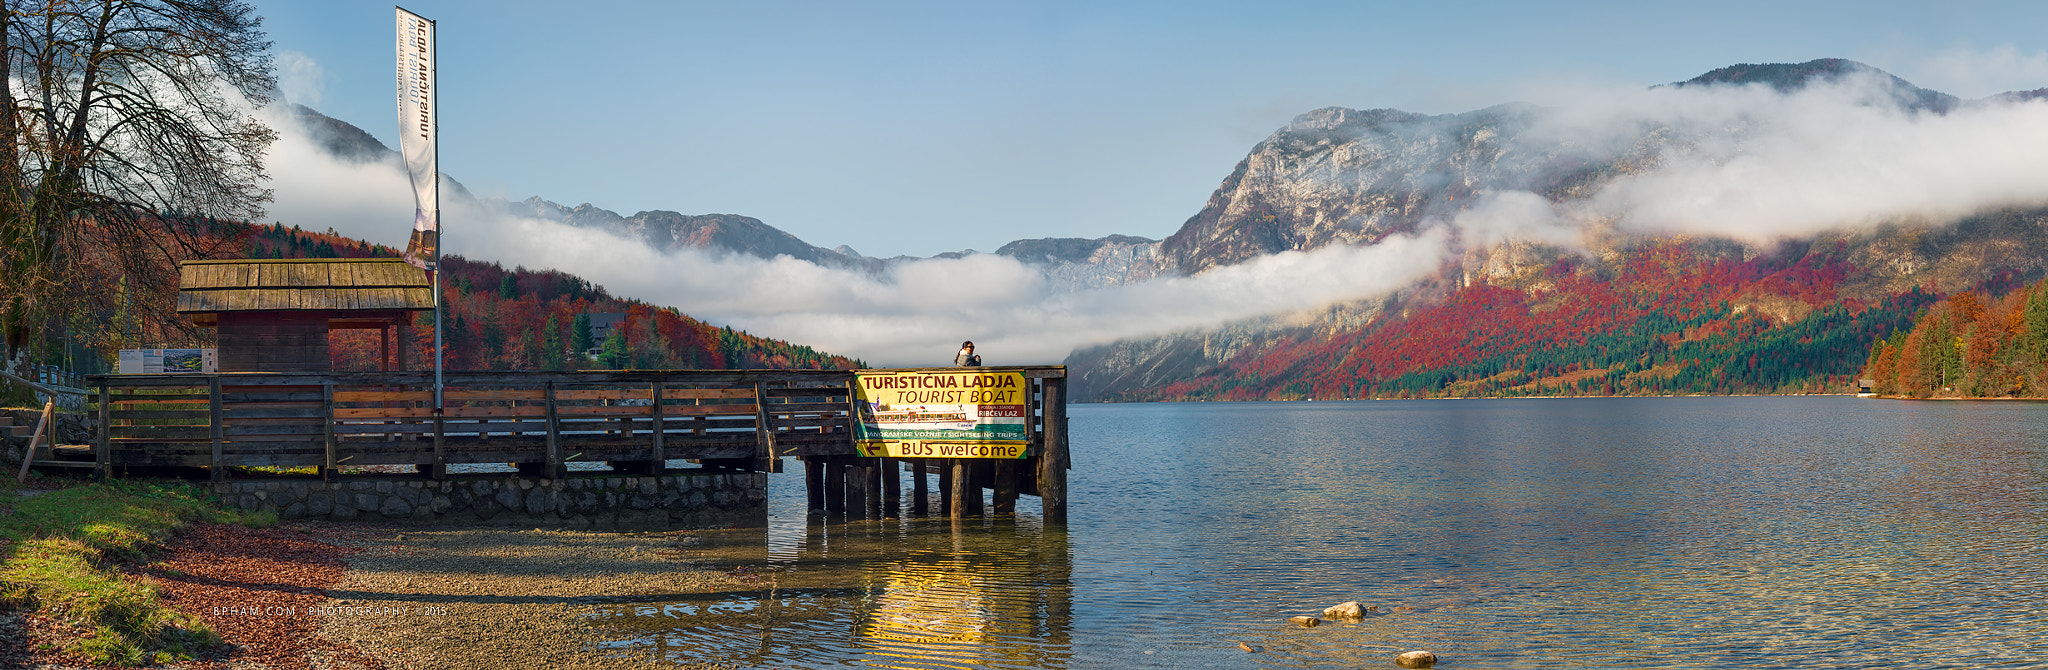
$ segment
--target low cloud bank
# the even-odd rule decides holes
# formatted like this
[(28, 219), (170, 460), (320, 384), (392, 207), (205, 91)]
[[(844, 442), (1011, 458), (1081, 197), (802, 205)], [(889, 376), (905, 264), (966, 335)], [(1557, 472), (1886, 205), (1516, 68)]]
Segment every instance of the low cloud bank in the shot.
[[(1948, 220), (1993, 208), (2048, 205), (2048, 102), (1969, 104), (1941, 116), (1879, 104), (1890, 93), (1873, 77), (1852, 77), (1787, 95), (1759, 87), (1633, 89), (1590, 93), (1573, 106), (1546, 110), (1532, 127), (1509, 141), (1514, 150), (1574, 151), (1589, 160), (1637, 159), (1635, 172), (1612, 179), (1584, 198), (1556, 204), (1522, 187), (1492, 189), (1411, 237), (1394, 236), (1370, 247), (1332, 246), (1309, 252), (1286, 252), (1190, 276), (1081, 291), (1051, 284), (1040, 270), (994, 254), (899, 263), (885, 278), (826, 268), (785, 257), (769, 259), (688, 250), (667, 254), (607, 233), (512, 214), (484, 201), (444, 202), (448, 252), (507, 264), (570, 271), (623, 295), (674, 306), (693, 316), (885, 365), (932, 365), (947, 361), (959, 340), (974, 339), (991, 364), (1056, 363), (1077, 347), (1209, 326), (1262, 315), (1308, 310), (1385, 293), (1441, 266), (1454, 235), (1468, 244), (1523, 238), (1571, 246), (1589, 221), (1645, 232), (1685, 232), (1764, 240), (1903, 219)], [(402, 247), (412, 216), (408, 182), (396, 163), (342, 161), (327, 154), (286, 114), (269, 112), (282, 137), (270, 154), (274, 220)], [(1662, 149), (1644, 149), (1650, 136), (1662, 138)]]

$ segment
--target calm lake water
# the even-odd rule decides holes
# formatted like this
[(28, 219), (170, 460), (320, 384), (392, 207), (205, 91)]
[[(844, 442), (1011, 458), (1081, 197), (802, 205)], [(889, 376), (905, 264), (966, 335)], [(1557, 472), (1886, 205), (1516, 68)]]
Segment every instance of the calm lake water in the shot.
[[(1040, 526), (1034, 499), (1025, 498), (1016, 519), (806, 523), (801, 476), (771, 476), (770, 528), (736, 533), (717, 559), (759, 579), (761, 589), (678, 597), (652, 595), (597, 608), (593, 620), (630, 641), (615, 645), (620, 655), (739, 667), (1040, 668), (1391, 668), (1393, 654), (1417, 648), (1437, 652), (1441, 668), (1552, 667), (2048, 667), (2048, 404), (2017, 402), (1905, 402), (1835, 397), (1077, 405), (1071, 407), (1072, 515), (1065, 531)], [(1378, 616), (1302, 629), (1285, 621), (1349, 599), (1382, 607)]]

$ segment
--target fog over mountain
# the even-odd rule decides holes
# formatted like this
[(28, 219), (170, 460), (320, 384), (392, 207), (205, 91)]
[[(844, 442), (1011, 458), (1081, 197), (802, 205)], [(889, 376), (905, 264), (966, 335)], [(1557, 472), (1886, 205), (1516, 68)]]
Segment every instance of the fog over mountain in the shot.
[[(1459, 281), (1512, 276), (1567, 254), (1594, 258), (1641, 238), (1678, 235), (1722, 238), (1751, 251), (1794, 239), (1942, 226), (1979, 213), (2048, 205), (2048, 103), (2027, 92), (1964, 102), (1850, 61), (1824, 60), (1807, 63), (1733, 66), (1670, 85), (1590, 92), (1568, 108), (1507, 104), (1462, 114), (1432, 115), (1332, 107), (1307, 112), (1259, 143), (1180, 230), (1161, 241), (1132, 237), (1018, 240), (989, 253), (965, 251), (928, 258), (881, 258), (814, 246), (748, 216), (654, 211), (623, 215), (593, 205), (453, 192), (444, 206), (447, 250), (477, 259), (571, 271), (620, 293), (675, 306), (694, 316), (885, 365), (937, 364), (963, 339), (974, 339), (992, 363), (1053, 363), (1077, 350), (1114, 344), (1126, 367), (1164, 364), (1140, 353), (1168, 340), (1211, 341), (1220, 333), (1359, 322), (1422, 279), (1455, 275)], [(402, 240), (411, 217), (409, 189), (389, 150), (353, 126), (303, 110), (267, 110), (283, 136), (271, 155), (276, 221), (382, 241)], [(1908, 281), (1942, 262), (1940, 248), (1893, 254), (1873, 242), (1865, 262), (1898, 265), (1889, 278)], [(1979, 266), (2023, 264), (2036, 249), (1990, 249)], [(1212, 362), (1230, 353), (1227, 336), (1187, 360)]]

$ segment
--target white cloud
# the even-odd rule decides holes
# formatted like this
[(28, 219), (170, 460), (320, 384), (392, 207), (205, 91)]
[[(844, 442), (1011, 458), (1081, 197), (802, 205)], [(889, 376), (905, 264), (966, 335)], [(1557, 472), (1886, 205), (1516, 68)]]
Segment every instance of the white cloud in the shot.
[(325, 72), (315, 60), (301, 52), (281, 49), (273, 58), (278, 78), (278, 89), (285, 101), (315, 107), (323, 101)]
[[(1598, 219), (1637, 230), (1703, 233), (1764, 240), (1907, 217), (1946, 220), (1995, 207), (2048, 205), (2048, 103), (1970, 106), (1942, 115), (1908, 113), (1870, 103), (1879, 92), (1871, 80), (1852, 79), (1786, 96), (1761, 87), (1582, 89), (1572, 105), (1550, 109), (1519, 141), (1525, 150), (1577, 152), (1597, 161), (1651, 153), (1635, 172), (1610, 181), (1583, 200), (1554, 204), (1533, 193), (1509, 187), (1487, 192), (1443, 223), (1474, 243), (1526, 238), (1571, 246), (1583, 221)], [(1302, 311), (1385, 293), (1436, 269), (1448, 253), (1449, 231), (1438, 225), (1415, 237), (1392, 237), (1370, 248), (1335, 245), (1310, 252), (1285, 252), (1187, 277), (1171, 277), (1112, 288), (1074, 290), (1049, 283), (1041, 272), (1003, 256), (981, 255), (900, 263), (886, 278), (822, 267), (785, 257), (770, 259), (689, 251), (663, 254), (633, 240), (508, 213), (473, 202), (445, 202), (446, 249), (471, 258), (575, 273), (620, 295), (676, 307), (693, 316), (885, 365), (926, 365), (944, 362), (961, 339), (973, 339), (992, 364), (1056, 363), (1076, 347), (1216, 325), (1263, 315)], [(411, 223), (410, 189), (402, 169), (394, 163), (352, 163), (332, 160), (285, 115), (271, 111), (271, 124), (284, 132), (269, 156), (276, 198), (271, 219), (402, 247)], [(2024, 70), (2033, 57), (2013, 56), (2014, 68)], [(1648, 131), (1677, 141), (1645, 143)]]
[(1670, 138), (1646, 169), (1612, 180), (1585, 202), (1570, 204), (1581, 216), (1612, 217), (1622, 225), (1645, 231), (1702, 233), (1763, 240), (1903, 219), (1952, 220), (1992, 208), (2048, 205), (2048, 103), (1966, 105), (1945, 115), (1909, 112), (1875, 102), (1889, 95), (1873, 77), (1849, 77), (1836, 84), (1815, 86), (1788, 95), (1761, 86), (1661, 89), (1621, 92), (1555, 113), (1524, 139), (1537, 142), (1564, 141), (1612, 159), (1633, 150), (1646, 129), (1658, 129)]
[(1960, 47), (1944, 50), (1925, 57), (1901, 59), (1905, 64), (1898, 74), (1920, 86), (1950, 93), (1966, 99), (1976, 99), (2003, 92), (2032, 90), (2048, 86), (2048, 51), (2023, 52), (2017, 47), (2009, 44), (1986, 49)]

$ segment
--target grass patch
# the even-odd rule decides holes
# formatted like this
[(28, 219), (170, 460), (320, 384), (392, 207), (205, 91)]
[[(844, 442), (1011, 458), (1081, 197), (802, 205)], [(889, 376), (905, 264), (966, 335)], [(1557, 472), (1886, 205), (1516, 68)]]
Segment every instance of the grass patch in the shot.
[(11, 477), (3, 486), (6, 498), (14, 501), (12, 513), (0, 513), (0, 539), (7, 542), (0, 564), (0, 606), (33, 610), (87, 632), (67, 643), (65, 651), (101, 664), (132, 665), (190, 659), (197, 652), (221, 643), (219, 636), (201, 621), (164, 606), (151, 586), (124, 576), (117, 566), (121, 561), (140, 562), (178, 529), (196, 521), (239, 523), (259, 527), (276, 524), (275, 514), (225, 512), (196, 485), (129, 481), (82, 485), (16, 500)]

